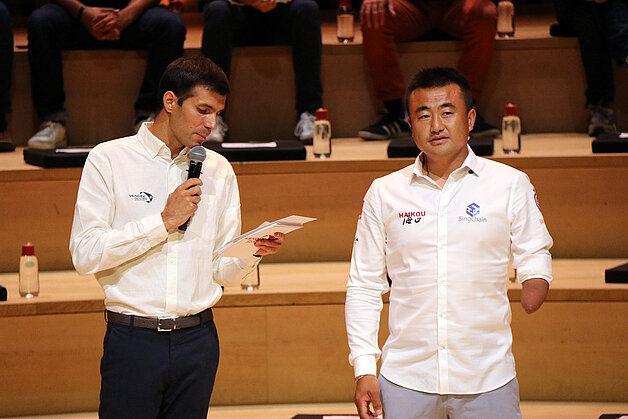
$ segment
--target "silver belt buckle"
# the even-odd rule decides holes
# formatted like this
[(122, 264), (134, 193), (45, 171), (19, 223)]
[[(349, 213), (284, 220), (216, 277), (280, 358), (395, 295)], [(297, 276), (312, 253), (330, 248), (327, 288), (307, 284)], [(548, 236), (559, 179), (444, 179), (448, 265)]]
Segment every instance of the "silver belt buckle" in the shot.
[(175, 318), (159, 318), (158, 320), (157, 327), (157, 331), (160, 332), (169, 332), (173, 330), (176, 330), (176, 327)]

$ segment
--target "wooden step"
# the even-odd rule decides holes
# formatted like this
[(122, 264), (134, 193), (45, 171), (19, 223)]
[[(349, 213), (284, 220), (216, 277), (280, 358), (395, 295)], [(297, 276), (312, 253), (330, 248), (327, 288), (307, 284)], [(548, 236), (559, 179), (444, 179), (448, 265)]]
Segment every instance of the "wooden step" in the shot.
[[(214, 311), (221, 342), (221, 362), (212, 399), (215, 406), (262, 404), (350, 402), (353, 396), (354, 384), (352, 370), (347, 361), (348, 351), (344, 321), (345, 284), (349, 268), (349, 262), (329, 263), (261, 264), (260, 290), (249, 292), (237, 287), (228, 287)], [(628, 262), (624, 259), (554, 260), (555, 278), (546, 302), (539, 312), (527, 316), (520, 305), (520, 286), (514, 283), (508, 286), (512, 312), (513, 345), (522, 400), (624, 402), (628, 389), (623, 366), (628, 360), (628, 332), (622, 319), (628, 318), (628, 284), (605, 284), (603, 270)], [(0, 283), (8, 288), (9, 300), (0, 304), (0, 357), (3, 361), (0, 371), (0, 415), (40, 415), (49, 413), (95, 411), (98, 403), (99, 367), (105, 325), (103, 315), (103, 293), (93, 276), (80, 276), (73, 271), (41, 273), (41, 295), (31, 301), (17, 296), (17, 273), (0, 274)], [(388, 305), (386, 296), (381, 323), (380, 346), (386, 338)]]
[[(387, 159), (385, 142), (365, 142), (356, 138), (334, 139), (331, 159), (316, 160), (309, 145), (307, 161), (261, 162), (244, 162), (232, 164), (239, 182), (244, 232), (266, 222), (293, 214), (317, 217), (318, 221), (297, 232), (291, 233), (282, 252), (267, 259), (274, 262), (349, 261), (359, 210), (364, 196), (372, 180), (411, 164), (413, 159)], [(525, 135), (520, 155), (508, 156), (501, 153), (501, 142), (496, 142), (494, 159), (524, 171), (529, 175), (537, 190), (544, 216), (555, 243), (551, 251), (558, 258), (588, 258), (623, 257), (628, 254), (628, 223), (624, 222), (628, 209), (628, 153), (610, 154), (592, 154), (590, 136), (575, 134)], [(25, 164), (19, 152), (0, 154), (0, 218), (5, 221), (0, 232), (0, 272), (17, 271), (21, 245), (29, 241), (35, 244), (42, 270), (73, 269), (68, 249), (71, 225), (81, 169), (43, 169)]]

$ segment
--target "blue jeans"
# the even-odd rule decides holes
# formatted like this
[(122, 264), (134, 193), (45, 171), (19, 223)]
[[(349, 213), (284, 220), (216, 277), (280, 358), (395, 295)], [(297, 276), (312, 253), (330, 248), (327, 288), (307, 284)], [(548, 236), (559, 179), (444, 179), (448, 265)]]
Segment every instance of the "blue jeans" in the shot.
[(135, 103), (136, 115), (147, 115), (158, 109), (158, 87), (161, 76), (169, 63), (182, 56), (186, 31), (184, 23), (180, 16), (164, 8), (154, 7), (147, 10), (134, 22), (122, 31), (118, 41), (100, 41), (95, 39), (76, 18), (68, 13), (65, 8), (56, 4), (46, 4), (33, 12), (29, 20), (28, 30), (29, 50), (33, 103), (41, 120), (67, 121), (68, 115), (64, 107), (65, 97), (62, 69), (62, 51), (72, 49), (113, 49), (148, 50), (148, 58), (145, 72), (138, 97)]
[(212, 320), (201, 325), (189, 328), (165, 332), (109, 323), (105, 334), (101, 364), (101, 385), (99, 415), (100, 419), (176, 419), (180, 418), (199, 419), (206, 419), (219, 359), (219, 343), (215, 325)]
[(231, 67), (231, 51), (233, 46), (270, 45), (291, 45), (296, 89), (296, 108), (298, 112), (313, 111), (322, 106), (322, 85), (320, 77), (322, 44), (318, 4), (313, 0), (294, 0), (286, 4), (279, 3), (276, 8), (265, 14), (252, 7), (232, 5), (226, 0), (213, 0), (205, 5), (203, 12), (204, 25), (201, 50), (203, 55), (209, 58), (222, 68), (229, 77)]
[(11, 30), (9, 13), (7, 8), (4, 3), (0, 2), (0, 132), (7, 130), (7, 123), (5, 114), (11, 110), (10, 97), (11, 78), (13, 61), (13, 35)]

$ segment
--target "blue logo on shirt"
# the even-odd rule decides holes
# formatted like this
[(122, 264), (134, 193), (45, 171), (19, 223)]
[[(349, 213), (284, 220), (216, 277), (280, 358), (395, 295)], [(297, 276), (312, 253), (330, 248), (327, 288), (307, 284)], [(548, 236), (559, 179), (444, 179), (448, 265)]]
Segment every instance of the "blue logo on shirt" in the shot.
[(475, 203), (471, 203), (471, 204), (467, 206), (466, 211), (467, 214), (472, 217), (477, 217), (480, 213), (480, 207), (479, 205)]
[(129, 196), (135, 200), (136, 201), (142, 201), (147, 203), (151, 203), (153, 199), (153, 195), (147, 192), (142, 191), (138, 194), (130, 194)]

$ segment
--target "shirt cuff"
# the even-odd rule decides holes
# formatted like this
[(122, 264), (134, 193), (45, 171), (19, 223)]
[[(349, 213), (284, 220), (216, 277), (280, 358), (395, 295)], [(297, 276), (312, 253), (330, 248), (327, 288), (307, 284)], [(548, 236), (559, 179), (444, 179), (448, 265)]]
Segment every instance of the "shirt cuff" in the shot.
[(241, 268), (255, 268), (262, 258), (254, 256), (249, 256), (251, 257), (243, 258), (239, 258), (239, 263)]
[(148, 240), (151, 247), (155, 246), (160, 243), (167, 239), (168, 235), (161, 214), (155, 214), (140, 220), (140, 224), (142, 229)]
[(517, 280), (521, 283), (532, 278), (543, 278), (550, 284), (552, 280), (552, 260), (549, 253), (546, 255), (529, 255), (522, 260), (517, 268)]
[(376, 357), (372, 355), (363, 355), (358, 357), (353, 360), (354, 372), (354, 376), (356, 377), (364, 375), (373, 375), (377, 376), (377, 364)]

